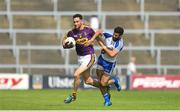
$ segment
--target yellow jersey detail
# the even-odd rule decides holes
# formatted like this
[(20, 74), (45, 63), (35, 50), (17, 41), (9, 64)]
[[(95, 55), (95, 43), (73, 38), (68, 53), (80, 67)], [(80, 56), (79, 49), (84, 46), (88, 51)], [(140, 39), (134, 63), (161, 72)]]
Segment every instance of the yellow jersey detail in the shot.
[(88, 40), (88, 38), (86, 38), (81, 35), (80, 36), (76, 41), (76, 44), (85, 44)]

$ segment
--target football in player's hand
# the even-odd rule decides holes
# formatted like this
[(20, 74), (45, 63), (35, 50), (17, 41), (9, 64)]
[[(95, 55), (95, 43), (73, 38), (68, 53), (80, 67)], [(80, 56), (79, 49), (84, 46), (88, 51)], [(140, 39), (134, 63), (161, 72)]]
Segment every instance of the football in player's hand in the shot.
[(65, 45), (62, 47), (67, 48), (73, 48), (74, 47), (76, 43), (74, 38), (72, 37), (67, 37), (65, 40)]

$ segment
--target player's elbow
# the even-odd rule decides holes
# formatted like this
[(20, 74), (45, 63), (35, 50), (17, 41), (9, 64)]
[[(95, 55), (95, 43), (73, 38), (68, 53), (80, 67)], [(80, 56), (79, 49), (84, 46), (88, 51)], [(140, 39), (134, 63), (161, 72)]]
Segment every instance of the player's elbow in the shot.
[(114, 53), (109, 53), (110, 58), (111, 57), (115, 57), (117, 55)]

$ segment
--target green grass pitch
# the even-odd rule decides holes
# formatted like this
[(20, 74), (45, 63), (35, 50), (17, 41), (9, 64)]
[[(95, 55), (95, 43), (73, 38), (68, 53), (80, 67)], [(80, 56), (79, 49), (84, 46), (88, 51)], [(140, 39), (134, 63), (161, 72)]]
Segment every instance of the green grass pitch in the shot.
[(0, 90), (0, 110), (44, 110), (42, 109), (51, 110), (132, 110), (130, 109), (137, 110), (180, 110), (180, 91), (123, 91), (119, 92), (115, 91), (116, 90), (111, 91), (111, 100), (113, 104), (112, 106), (108, 107), (104, 107), (103, 104), (103, 99), (99, 90), (79, 90), (77, 99), (75, 102), (68, 104), (64, 104), (63, 100), (65, 99), (67, 95), (71, 93), (71, 90), (60, 89), (58, 90)]

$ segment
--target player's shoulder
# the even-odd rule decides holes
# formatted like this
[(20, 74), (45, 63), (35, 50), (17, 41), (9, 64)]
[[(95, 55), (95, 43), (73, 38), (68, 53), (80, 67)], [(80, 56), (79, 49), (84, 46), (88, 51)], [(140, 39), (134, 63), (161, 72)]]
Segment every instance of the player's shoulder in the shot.
[(73, 27), (69, 30), (68, 31), (68, 32), (72, 32), (76, 30), (75, 27)]
[(73, 32), (72, 31), (68, 31), (66, 34), (67, 38), (68, 36), (72, 36), (73, 34)]
[(73, 37), (74, 39), (74, 35), (73, 31), (69, 31), (66, 33), (65, 34), (66, 39), (68, 37)]
[(108, 32), (103, 32), (104, 37), (107, 39), (107, 38), (111, 38), (112, 36), (112, 34)]
[(72, 28), (67, 31), (67, 35), (71, 35), (72, 36), (76, 30), (73, 26)]
[(93, 33), (94, 35), (95, 31), (92, 27), (91, 27), (88, 25), (83, 25), (83, 30), (84, 30), (89, 33)]
[(124, 47), (124, 45), (123, 38), (119, 39), (119, 40), (115, 42), (115, 48), (121, 49), (118, 51), (122, 51)]
[(83, 28), (89, 30), (93, 30), (94, 31), (89, 25), (83, 24)]
[(122, 37), (120, 37), (122, 38), (118, 41), (121, 42), (123, 43), (124, 41)]
[(86, 24), (83, 24), (83, 27), (86, 28), (90, 28), (90, 26)]
[(123, 38), (122, 38), (117, 41), (116, 42), (117, 44), (122, 45), (124, 44)]

